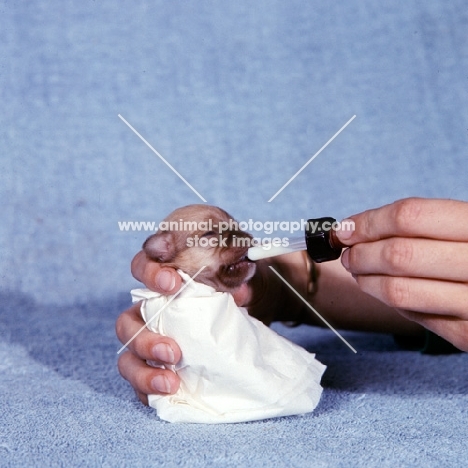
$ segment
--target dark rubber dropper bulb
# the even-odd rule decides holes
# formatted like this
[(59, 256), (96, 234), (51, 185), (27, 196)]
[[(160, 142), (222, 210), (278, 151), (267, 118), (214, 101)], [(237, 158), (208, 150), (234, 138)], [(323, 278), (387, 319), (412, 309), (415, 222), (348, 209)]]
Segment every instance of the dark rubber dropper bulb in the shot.
[(325, 218), (309, 219), (307, 222), (305, 233), (307, 252), (309, 256), (314, 262), (319, 263), (335, 260), (339, 258), (342, 252), (342, 248), (346, 246), (340, 242), (336, 235), (336, 232), (334, 228), (337, 224), (335, 219), (331, 217), (323, 217)]

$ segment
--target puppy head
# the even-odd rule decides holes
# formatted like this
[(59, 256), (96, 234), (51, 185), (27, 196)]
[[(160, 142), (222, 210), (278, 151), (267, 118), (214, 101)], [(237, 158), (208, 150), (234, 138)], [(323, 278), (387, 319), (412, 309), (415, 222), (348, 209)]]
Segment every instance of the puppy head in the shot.
[(164, 228), (148, 238), (143, 245), (143, 249), (149, 258), (160, 263), (180, 269), (192, 277), (202, 266), (206, 267), (196, 276), (196, 281), (209, 285), (222, 292), (231, 292), (254, 275), (256, 266), (247, 257), (247, 251), (250, 246), (251, 235), (238, 229), (238, 225), (232, 217), (222, 209), (212, 206), (199, 204), (186, 206), (178, 209), (165, 218), (161, 224)]

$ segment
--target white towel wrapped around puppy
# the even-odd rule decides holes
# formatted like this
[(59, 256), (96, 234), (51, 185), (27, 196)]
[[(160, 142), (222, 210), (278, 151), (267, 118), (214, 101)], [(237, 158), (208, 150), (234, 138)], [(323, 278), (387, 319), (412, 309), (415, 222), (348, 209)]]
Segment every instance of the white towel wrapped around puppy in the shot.
[(149, 405), (156, 409), (159, 418), (171, 422), (206, 423), (234, 423), (310, 412), (317, 406), (322, 392), (320, 381), (326, 367), (317, 360), (314, 355), (282, 337), (236, 305), (231, 294), (218, 292), (211, 287), (191, 280), (185, 273), (179, 271), (185, 283), (185, 287), (176, 298), (161, 295), (146, 289), (131, 290), (133, 302), (142, 300), (141, 313), (150, 330), (175, 339), (182, 350), (182, 360), (176, 365), (171, 367), (180, 376), (181, 384), (176, 394), (167, 396), (149, 395)]

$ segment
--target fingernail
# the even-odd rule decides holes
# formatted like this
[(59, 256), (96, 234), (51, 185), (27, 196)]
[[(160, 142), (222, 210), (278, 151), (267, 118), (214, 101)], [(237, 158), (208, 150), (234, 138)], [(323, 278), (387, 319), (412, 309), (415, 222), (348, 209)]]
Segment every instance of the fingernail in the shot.
[(341, 258), (341, 262), (345, 269), (349, 271), (349, 249), (347, 249), (342, 253)]
[(170, 272), (166, 270), (161, 270), (163, 271), (160, 271), (156, 278), (157, 284), (161, 290), (169, 292), (170, 291), (175, 288), (176, 280), (174, 276), (171, 272)]
[(172, 364), (174, 363), (174, 353), (171, 347), (167, 344), (163, 343), (159, 343), (152, 348), (152, 352), (153, 356), (155, 359), (165, 363)]
[(169, 380), (163, 375), (157, 375), (151, 380), (151, 384), (152, 388), (158, 392), (166, 393), (170, 393), (171, 391)]
[(350, 239), (354, 232), (354, 229), (350, 227), (354, 225), (354, 221), (351, 219), (345, 219), (340, 222), (340, 227), (341, 228), (336, 231), (337, 238), (342, 241), (346, 241)]

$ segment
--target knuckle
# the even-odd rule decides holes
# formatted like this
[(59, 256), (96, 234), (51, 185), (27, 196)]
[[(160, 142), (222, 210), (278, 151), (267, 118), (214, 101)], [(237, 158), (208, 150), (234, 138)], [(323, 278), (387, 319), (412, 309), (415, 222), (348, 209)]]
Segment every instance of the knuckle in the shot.
[(115, 325), (115, 331), (118, 338), (121, 339), (122, 336), (123, 338), (125, 328), (124, 321), (125, 323), (125, 319), (124, 314), (121, 314), (117, 319)]
[(137, 374), (135, 374), (134, 379), (134, 387), (144, 394), (148, 394), (153, 392), (152, 384), (152, 380), (156, 373), (149, 367), (145, 372), (141, 372)]
[(360, 234), (363, 238), (368, 239), (373, 239), (375, 236), (376, 226), (378, 225), (375, 221), (377, 214), (377, 210), (368, 210), (365, 216), (362, 216), (356, 227)]
[(395, 202), (394, 215), (394, 221), (398, 232), (406, 232), (411, 231), (411, 227), (417, 222), (423, 208), (422, 205), (423, 203), (421, 199), (413, 197), (414, 198), (408, 198)]
[(403, 238), (393, 238), (386, 241), (382, 250), (382, 259), (385, 265), (389, 265), (391, 273), (399, 273), (407, 271), (412, 262), (414, 254), (413, 244), (410, 240)]
[(127, 372), (126, 371), (128, 367), (128, 363), (129, 357), (130, 357), (129, 352), (124, 352), (118, 359), (117, 364), (118, 370), (121, 376), (126, 380), (128, 380)]
[(146, 264), (146, 257), (145, 252), (141, 251), (136, 254), (132, 260), (131, 265), (131, 272), (135, 279), (136, 279), (141, 282), (142, 278), (142, 273), (144, 269), (144, 265)]
[(134, 339), (127, 345), (135, 355), (142, 359), (150, 358), (151, 354), (148, 343), (144, 338), (143, 332), (134, 337)]
[(151, 393), (151, 382), (156, 370), (149, 366), (143, 367), (132, 357), (131, 352), (126, 352), (118, 359), (118, 368), (122, 377), (129, 382), (132, 387), (137, 391), (143, 393)]
[(398, 277), (387, 277), (382, 280), (382, 292), (385, 303), (392, 307), (397, 308), (404, 308), (408, 306), (410, 302), (410, 297), (411, 295), (409, 283), (406, 278)]
[(349, 268), (351, 272), (354, 272), (359, 266), (361, 262), (360, 261), (362, 250), (361, 246), (358, 244), (349, 249), (349, 258), (348, 256), (349, 264)]

